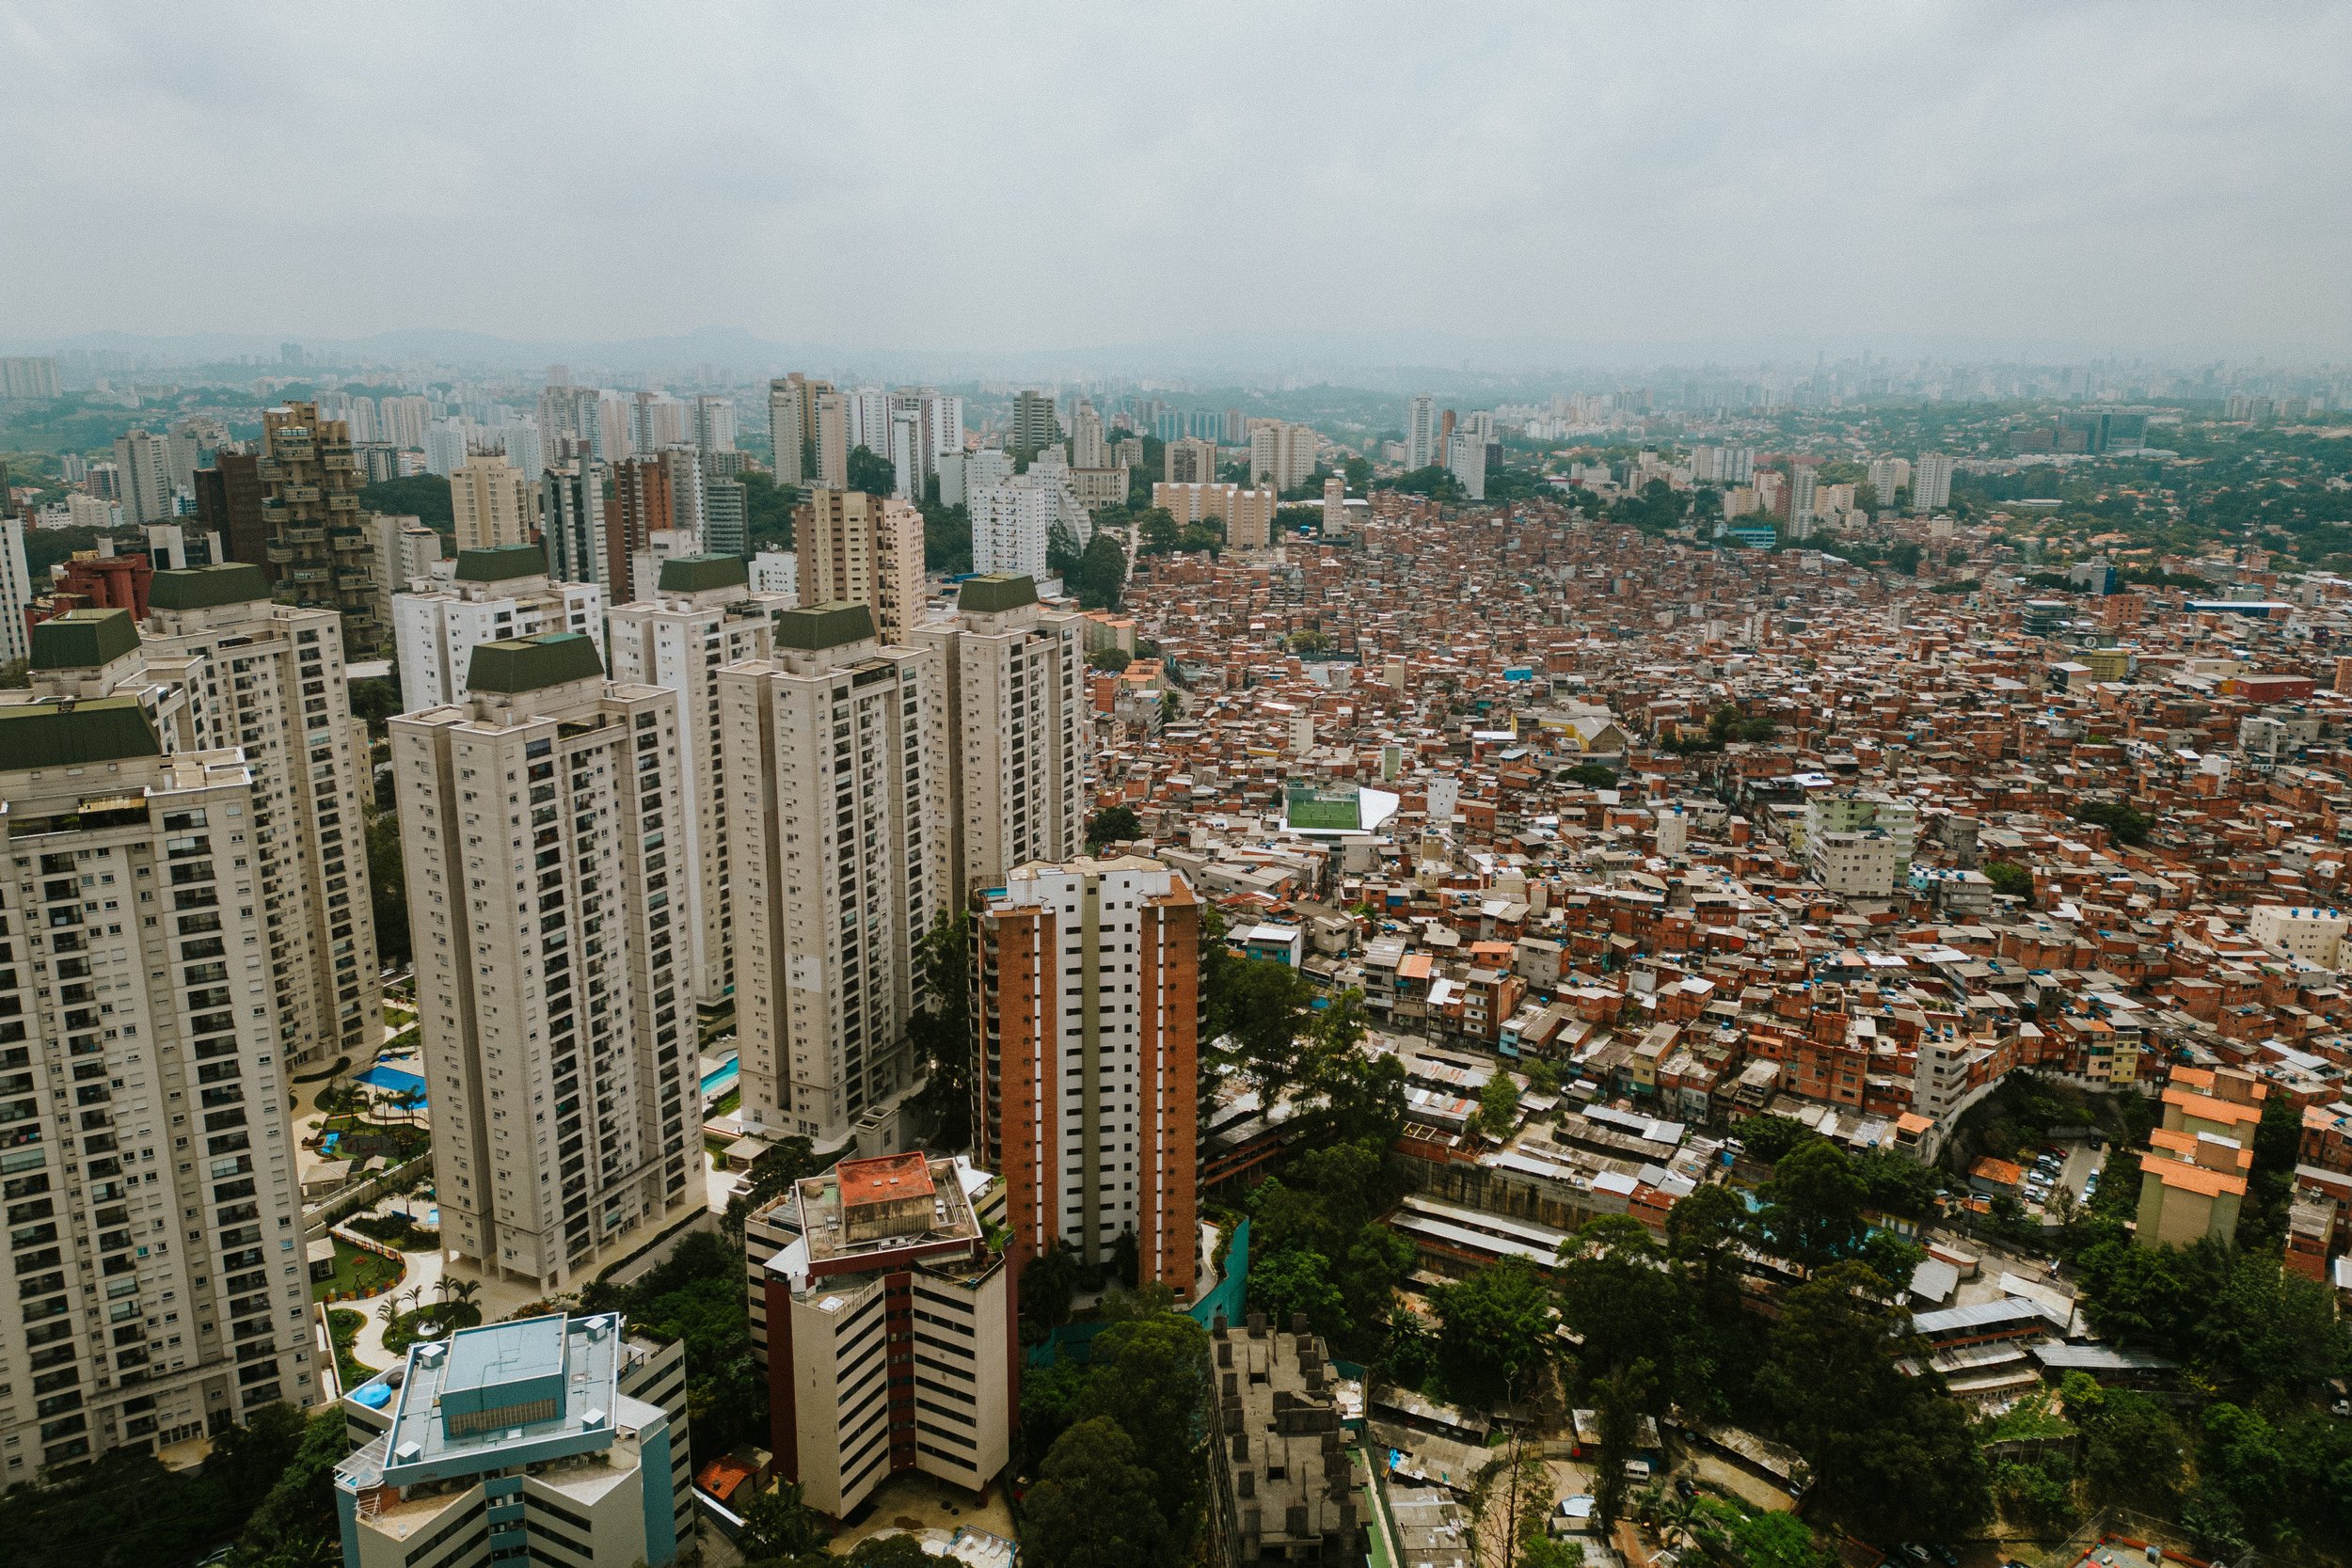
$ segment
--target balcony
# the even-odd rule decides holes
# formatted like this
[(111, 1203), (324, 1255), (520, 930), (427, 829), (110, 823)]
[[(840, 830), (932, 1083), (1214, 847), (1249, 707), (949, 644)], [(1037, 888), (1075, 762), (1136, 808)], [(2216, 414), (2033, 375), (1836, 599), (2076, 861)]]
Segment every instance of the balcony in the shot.
[(330, 535), (330, 542), (333, 548), (339, 551), (360, 552), (372, 550), (373, 545), (364, 531), (351, 529), (335, 529)]
[(291, 526), (281, 531), (280, 537), (285, 544), (296, 546), (316, 546), (324, 543), (326, 537), (325, 529), (317, 526)]

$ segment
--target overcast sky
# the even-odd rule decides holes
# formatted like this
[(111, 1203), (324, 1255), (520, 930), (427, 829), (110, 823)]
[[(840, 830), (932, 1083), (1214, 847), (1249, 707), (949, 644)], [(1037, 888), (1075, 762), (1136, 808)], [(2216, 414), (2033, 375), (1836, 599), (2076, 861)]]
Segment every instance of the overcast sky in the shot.
[(2352, 5), (1450, 6), (701, 7), (149, 6), (0, 0), (0, 338), (225, 331), (342, 338), (412, 326), (604, 341), (729, 325), (772, 341), (916, 351), (1058, 349), (1275, 331), (1686, 345), (1768, 338), (1851, 342), (1934, 337), (2325, 357), (2352, 352)]

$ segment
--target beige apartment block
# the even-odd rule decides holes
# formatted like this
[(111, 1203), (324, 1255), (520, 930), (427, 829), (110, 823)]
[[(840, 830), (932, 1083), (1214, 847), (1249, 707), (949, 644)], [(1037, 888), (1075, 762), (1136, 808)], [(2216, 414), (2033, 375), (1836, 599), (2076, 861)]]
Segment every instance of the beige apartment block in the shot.
[(254, 775), (257, 841), (281, 1060), (301, 1064), (371, 1053), (381, 1037), (381, 987), (365, 841), (365, 806), (371, 784), (366, 729), (350, 713), (341, 616), (332, 611), (274, 603), (258, 566), (228, 563), (155, 574), (143, 654), (148, 666), (189, 687), (193, 747), (240, 749)]
[(502, 454), (472, 454), (452, 471), (450, 478), (455, 543), (459, 551), (529, 544), (538, 515), (537, 490), (533, 479), (516, 470)]
[(921, 617), (926, 599), (922, 517), (915, 506), (900, 500), (820, 485), (795, 511), (795, 531), (799, 600), (805, 607), (845, 602), (866, 606), (882, 642), (903, 646)]
[(1252, 485), (1271, 488), (1279, 493), (1293, 490), (1305, 483), (1315, 467), (1318, 436), (1310, 426), (1273, 420), (1256, 420), (1250, 432), (1250, 478)]
[(804, 477), (812, 483), (839, 489), (847, 486), (847, 460), (850, 451), (848, 398), (827, 386), (815, 392), (811, 401), (812, 445), (816, 462), (815, 469)]
[(592, 637), (560, 631), (481, 645), (472, 656), (469, 701), (408, 714), (391, 721), (425, 1068), (436, 1129), (437, 1194), (444, 1247), (501, 1276), (558, 1290), (594, 1272), (606, 1246), (635, 1227), (702, 1204), (699, 1089), (687, 958), (698, 915), (697, 881), (686, 841), (685, 750), (677, 694), (663, 688), (607, 681)]
[(977, 577), (961, 585), (956, 617), (917, 628), (915, 643), (939, 650), (946, 704), (946, 789), (953, 895), (962, 899), (977, 887), (998, 885), (1012, 867), (1033, 861), (1060, 862), (1075, 856), (1082, 846), (1084, 749), (1089, 713), (1085, 684), (1084, 616), (1041, 610), (1033, 580), (1025, 575)]
[(0, 711), (0, 1194), (9, 1216), (10, 1309), (0, 1315), (0, 1476), (9, 1485), (116, 1447), (151, 1450), (223, 1431), (270, 1401), (313, 1403), (320, 1390), (286, 1095), (286, 1067), (273, 998), (256, 771), (236, 750), (167, 751), (154, 715), (185, 695), (140, 678), (127, 614), (44, 625), (35, 630), (35, 666), (72, 681), (109, 674), (126, 682), (113, 694), (68, 696), (20, 690)]
[(1164, 448), (1163, 466), (1163, 481), (1169, 483), (1212, 483), (1216, 482), (1217, 451), (1216, 444), (1208, 440), (1186, 436), (1167, 443)]
[(1231, 483), (1168, 483), (1153, 485), (1152, 505), (1167, 509), (1180, 527), (1190, 522), (1212, 520), (1225, 525), (1228, 546), (1236, 549), (1265, 548), (1270, 542), (1278, 492), (1269, 488), (1246, 488)]
[(749, 1132), (805, 1135), (831, 1148), (853, 1140), (862, 1153), (896, 1148), (896, 1111), (914, 1075), (904, 1029), (914, 1002), (914, 946), (947, 902), (945, 706), (938, 650), (883, 645), (866, 604), (834, 602), (777, 614), (773, 657), (723, 668), (718, 674), (724, 730), (728, 827), (738, 869), (734, 895), (742, 1120)]
[(772, 614), (794, 605), (791, 595), (760, 595), (750, 591), (748, 565), (737, 556), (703, 555), (673, 559), (661, 566), (657, 597), (616, 607), (606, 616), (612, 675), (617, 681), (666, 688), (680, 697), (686, 801), (685, 843), (700, 882), (700, 918), (691, 932), (687, 970), (693, 994), (704, 1005), (718, 1005), (734, 989), (733, 858), (727, 827), (718, 673), (721, 667), (768, 657), (772, 647)]

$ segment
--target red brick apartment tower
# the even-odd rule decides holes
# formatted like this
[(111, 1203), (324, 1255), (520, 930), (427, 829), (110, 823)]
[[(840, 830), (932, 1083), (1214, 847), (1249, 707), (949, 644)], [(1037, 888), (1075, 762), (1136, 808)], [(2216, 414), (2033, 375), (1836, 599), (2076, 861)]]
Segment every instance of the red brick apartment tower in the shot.
[(1198, 1252), (1197, 1207), (1199, 902), (1184, 877), (1152, 860), (1131, 857), (1022, 866), (981, 898), (975, 915), (977, 1044), (974, 1093), (977, 1160), (1004, 1178), (1017, 1265), (1055, 1241), (1088, 1263), (1108, 1262), (1123, 1233), (1135, 1238), (1140, 1279), (1164, 1283), (1188, 1300), (1195, 1287)]

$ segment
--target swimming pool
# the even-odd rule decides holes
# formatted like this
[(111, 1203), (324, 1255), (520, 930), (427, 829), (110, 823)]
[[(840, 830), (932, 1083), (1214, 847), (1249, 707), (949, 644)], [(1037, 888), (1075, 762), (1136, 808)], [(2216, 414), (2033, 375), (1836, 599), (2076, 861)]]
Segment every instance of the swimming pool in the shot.
[(414, 1092), (422, 1097), (427, 1084), (421, 1075), (402, 1069), (379, 1065), (357, 1076), (357, 1082), (381, 1088), (393, 1093)]
[(722, 1097), (738, 1083), (739, 1075), (739, 1056), (730, 1056), (723, 1065), (701, 1077), (701, 1088), (706, 1101)]

